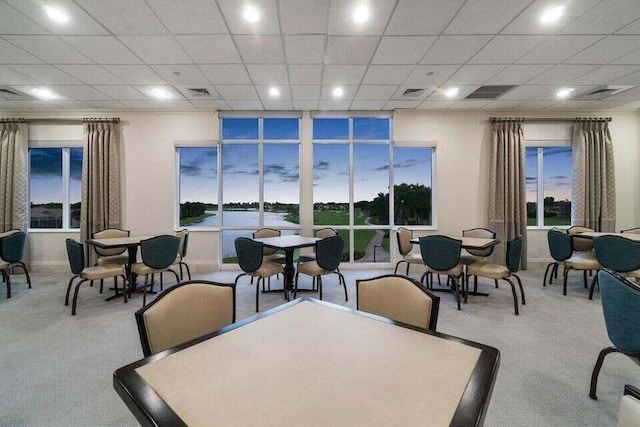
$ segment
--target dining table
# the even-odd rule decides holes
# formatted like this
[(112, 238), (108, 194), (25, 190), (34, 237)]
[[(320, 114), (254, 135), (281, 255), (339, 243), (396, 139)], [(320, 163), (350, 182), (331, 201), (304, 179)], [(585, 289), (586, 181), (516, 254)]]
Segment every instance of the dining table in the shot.
[(607, 232), (581, 232), (574, 235), (574, 237), (582, 237), (590, 239), (594, 239), (598, 237), (611, 235), (625, 238), (636, 241), (640, 241), (640, 234), (632, 233)]
[(487, 411), (500, 362), (500, 353), (496, 348), (457, 337), (412, 326), (389, 319), (314, 299), (300, 298), (196, 339), (122, 367), (113, 373), (113, 387), (140, 424), (146, 426), (206, 426), (210, 425), (317, 426), (335, 425), (364, 426), (378, 425), (429, 426), (482, 426)]

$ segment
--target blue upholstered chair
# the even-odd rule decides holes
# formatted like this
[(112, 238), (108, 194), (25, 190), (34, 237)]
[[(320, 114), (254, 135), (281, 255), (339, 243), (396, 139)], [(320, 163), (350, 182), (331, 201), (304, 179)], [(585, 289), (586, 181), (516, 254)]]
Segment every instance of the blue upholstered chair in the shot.
[[(168, 235), (160, 235), (140, 241), (140, 247), (142, 262), (133, 264), (130, 270), (131, 272), (145, 277), (145, 282), (143, 286), (143, 306), (146, 305), (146, 295), (148, 287), (153, 287), (155, 281), (153, 277), (149, 280), (150, 276), (160, 275), (161, 290), (163, 286), (163, 279), (162, 275), (165, 271), (173, 273), (176, 279), (176, 283), (181, 282), (178, 273), (170, 268), (174, 263), (180, 242), (179, 237)], [(134, 290), (130, 287), (130, 293)]]
[(20, 267), (25, 273), (28, 288), (32, 288), (30, 277), (26, 265), (22, 262), (26, 241), (26, 233), (21, 230), (12, 230), (1, 235), (0, 240), (0, 270), (3, 280), (6, 281), (7, 291), (7, 298), (11, 298), (11, 285), (10, 270), (16, 267)]
[[(636, 279), (640, 278), (640, 242), (628, 239), (620, 236), (610, 235), (606, 235), (594, 238), (595, 254), (597, 259), (603, 267), (617, 272), (626, 277), (631, 277)], [(589, 292), (589, 299), (592, 299), (595, 286), (597, 282), (597, 275), (595, 280), (592, 282)]]
[(596, 390), (599, 373), (605, 358), (608, 354), (618, 352), (627, 356), (640, 366), (640, 321), (640, 285), (625, 278), (619, 274), (605, 268), (598, 273), (598, 279), (600, 286), (602, 305), (607, 332), (613, 346), (604, 348), (600, 353), (593, 370), (589, 395), (592, 399), (597, 400)]
[[(549, 248), (554, 261), (548, 265), (545, 274), (542, 285), (546, 286), (546, 279), (548, 270), (552, 265), (551, 277), (556, 274), (559, 265), (563, 265), (563, 295), (567, 295), (567, 284), (568, 274), (570, 270), (577, 270), (583, 272), (584, 288), (588, 289), (587, 280), (587, 273), (590, 271), (598, 271), (601, 267), (593, 252), (589, 251), (579, 252), (574, 251), (573, 244), (573, 236), (556, 229), (551, 229), (548, 233)], [(594, 282), (597, 276), (594, 276)], [(552, 279), (550, 277), (550, 284)]]
[(464, 289), (464, 282), (461, 290), (459, 284), (459, 280), (463, 275), (463, 266), (460, 262), (460, 258), (462, 246), (462, 241), (441, 235), (421, 237), (419, 240), (421, 255), (427, 271), (421, 277), (421, 284), (426, 279), (430, 289), (433, 289), (433, 274), (448, 276), (448, 283), (452, 282), (452, 288), (456, 296), (458, 310), (461, 310), (461, 292), (464, 292), (465, 303), (467, 299), (467, 293)]
[(294, 298), (295, 298), (298, 286), (298, 279), (299, 273), (308, 275), (315, 279), (317, 283), (319, 294), (319, 298), (323, 300), (323, 287), (322, 276), (330, 274), (338, 274), (339, 282), (343, 286), (345, 295), (345, 301), (348, 301), (348, 296), (345, 278), (339, 270), (339, 266), (341, 261), (344, 247), (344, 239), (338, 235), (332, 235), (316, 242), (315, 249), (316, 259), (298, 264), (295, 280), (294, 289)]
[(247, 275), (252, 277), (252, 283), (254, 277), (258, 277), (256, 284), (256, 312), (259, 312), (259, 286), (262, 281), (264, 289), (264, 280), (274, 275), (282, 273), (284, 269), (282, 264), (266, 260), (264, 256), (264, 244), (245, 237), (237, 237), (234, 242), (238, 263), (243, 272), (237, 276), (234, 282), (236, 285), (240, 277)]
[(560, 230), (554, 228), (548, 231), (547, 236), (550, 254), (554, 261), (548, 264), (546, 268), (543, 280), (543, 286), (546, 286), (547, 280), (547, 275), (550, 269), (549, 284), (551, 284), (554, 276), (557, 278), (557, 272), (559, 265), (563, 263), (566, 260), (570, 258), (573, 252), (571, 237)]

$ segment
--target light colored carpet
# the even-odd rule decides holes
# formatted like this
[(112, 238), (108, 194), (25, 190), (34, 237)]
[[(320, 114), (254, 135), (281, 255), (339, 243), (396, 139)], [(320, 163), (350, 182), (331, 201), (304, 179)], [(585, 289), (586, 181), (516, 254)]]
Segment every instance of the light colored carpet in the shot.
[[(527, 302), (518, 317), (513, 314), (510, 288), (504, 282), (497, 291), (491, 281), (481, 281), (481, 288), (492, 294), (488, 297), (471, 297), (461, 312), (456, 310), (453, 296), (442, 292), (438, 330), (495, 347), (501, 351), (501, 364), (485, 424), (491, 426), (615, 426), (618, 406), (625, 382), (640, 385), (640, 369), (623, 355), (608, 355), (601, 373), (597, 402), (588, 398), (590, 374), (600, 349), (610, 344), (606, 334), (598, 293), (594, 301), (588, 301), (579, 274), (570, 277), (569, 296), (562, 296), (560, 285), (541, 288), (541, 270), (523, 272)], [(21, 276), (14, 276), (13, 298), (4, 299), (4, 284), (0, 286), (0, 426), (115, 426), (136, 425), (135, 420), (112, 387), (113, 370), (143, 357), (133, 314), (141, 306), (141, 296), (137, 295), (126, 305), (120, 299), (106, 303), (96, 288), (83, 288), (80, 292), (77, 316), (70, 316), (70, 307), (64, 307), (64, 293), (69, 276), (33, 274), (34, 289), (28, 290)], [(238, 287), (237, 319), (254, 314), (254, 289), (244, 277)], [(355, 307), (355, 279), (376, 276), (387, 271), (346, 271), (350, 298), (348, 306)], [(344, 305), (344, 296), (336, 278), (326, 278), (324, 300)], [(280, 294), (261, 295), (261, 311), (285, 302)], [(236, 272), (220, 272), (197, 277), (221, 281), (233, 281)], [(247, 406), (254, 400), (247, 396)], [(282, 282), (273, 282), (274, 288)]]

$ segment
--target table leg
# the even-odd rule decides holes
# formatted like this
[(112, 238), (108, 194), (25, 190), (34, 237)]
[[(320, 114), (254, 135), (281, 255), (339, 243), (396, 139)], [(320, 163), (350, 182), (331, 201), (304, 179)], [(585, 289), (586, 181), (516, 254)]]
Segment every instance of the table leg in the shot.
[(287, 248), (285, 251), (284, 281), (285, 295), (286, 300), (290, 301), (290, 293), (293, 292), (293, 284), (295, 269), (293, 265), (294, 248)]

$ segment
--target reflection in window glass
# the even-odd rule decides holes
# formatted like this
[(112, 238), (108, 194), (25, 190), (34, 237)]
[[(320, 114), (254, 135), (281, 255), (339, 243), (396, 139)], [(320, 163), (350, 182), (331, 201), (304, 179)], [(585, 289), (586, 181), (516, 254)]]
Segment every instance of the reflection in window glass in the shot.
[(385, 144), (359, 144), (353, 146), (354, 182), (354, 225), (389, 225), (389, 146)]
[(526, 196), (527, 218), (527, 226), (537, 226), (537, 203), (538, 193), (537, 189), (538, 183), (538, 167), (537, 163), (538, 153), (538, 148), (534, 147), (526, 147), (526, 162), (525, 166), (526, 180)]
[(81, 203), (82, 191), (82, 172), (83, 148), (70, 148), (69, 151), (70, 160), (69, 165), (69, 183), (70, 223), (70, 228), (80, 228)]
[(223, 223), (224, 227), (235, 226), (259, 226), (259, 187), (258, 144), (229, 144), (222, 147), (223, 213)]
[(354, 140), (390, 140), (390, 119), (386, 118), (353, 118), (353, 124)]
[(349, 140), (349, 119), (313, 119), (313, 140)]
[(223, 120), (222, 135), (223, 140), (258, 140), (258, 118), (224, 118)]
[(30, 157), (30, 228), (63, 228), (63, 207), (64, 197), (62, 167), (62, 148), (33, 148), (29, 149)]
[(353, 233), (354, 235), (354, 252), (353, 257), (355, 262), (389, 262), (390, 258), (389, 241), (390, 229), (355, 229)]
[(571, 147), (545, 147), (543, 150), (543, 175), (544, 197), (543, 203), (544, 209), (544, 226), (571, 225), (571, 201), (572, 179), (572, 151)]
[(263, 133), (264, 131), (263, 140), (299, 140), (299, 118), (265, 118), (263, 122)]
[(394, 220), (396, 225), (432, 225), (432, 148), (422, 147), (403, 147), (394, 149)]
[(299, 224), (299, 144), (265, 144), (263, 148), (264, 208), (264, 225), (274, 227), (280, 227), (293, 226)]
[(199, 227), (219, 227), (218, 216), (217, 147), (184, 147), (179, 149), (180, 160), (179, 173), (180, 226)]
[(243, 237), (252, 238), (252, 231), (242, 230), (225, 230), (221, 232), (222, 244), (222, 254), (221, 258), (223, 263), (237, 263), (236, 253), (235, 248), (235, 239), (239, 237)]
[(314, 144), (313, 149), (313, 175), (314, 225), (349, 225), (349, 146), (345, 144), (328, 145)]

